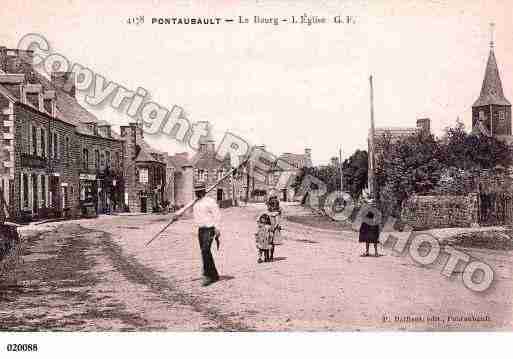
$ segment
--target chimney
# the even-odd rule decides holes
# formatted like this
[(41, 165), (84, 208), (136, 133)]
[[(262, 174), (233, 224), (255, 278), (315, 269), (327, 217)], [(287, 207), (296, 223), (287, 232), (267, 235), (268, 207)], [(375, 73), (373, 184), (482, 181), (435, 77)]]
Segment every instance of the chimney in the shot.
[(51, 80), (54, 86), (60, 89), (69, 95), (75, 97), (76, 93), (75, 80), (75, 74), (72, 72), (53, 72), (51, 75)]
[(422, 135), (426, 136), (430, 135), (430, 119), (428, 118), (420, 118), (422, 119), (417, 119), (417, 128), (419, 128)]
[(311, 153), (311, 149), (309, 148), (305, 148), (304, 152), (305, 156), (305, 161), (304, 166), (306, 167), (310, 167), (312, 166)]
[(142, 124), (138, 122), (132, 122), (128, 124), (131, 128), (135, 129), (135, 133), (136, 139), (141, 139), (145, 136), (143, 136), (143, 131)]
[(55, 91), (51, 90), (45, 90), (43, 94), (43, 106), (45, 111), (53, 117), (57, 116), (56, 115), (56, 114)]
[(109, 125), (100, 125), (99, 128), (104, 134), (106, 137), (111, 138), (112, 138), (111, 130), (111, 126)]
[[(11, 49), (4, 47), (0, 47), (0, 70), (6, 73), (12, 74), (17, 73), (23, 73), (30, 74), (32, 68), (33, 56), (33, 50), (27, 50)], [(35, 79), (30, 76), (27, 76), (27, 81), (30, 83), (35, 83), (33, 80)]]
[(85, 123), (90, 131), (95, 135), (98, 135), (98, 124), (95, 122), (85, 122)]

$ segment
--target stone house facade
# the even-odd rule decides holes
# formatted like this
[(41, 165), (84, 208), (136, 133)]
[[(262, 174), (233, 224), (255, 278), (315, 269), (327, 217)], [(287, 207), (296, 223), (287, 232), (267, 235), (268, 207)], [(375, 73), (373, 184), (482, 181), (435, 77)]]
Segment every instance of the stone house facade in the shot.
[[(193, 173), (193, 182), (194, 192), (202, 190), (207, 190), (232, 170), (229, 157), (222, 161), (216, 158), (215, 147), (215, 142), (211, 134), (210, 126), (207, 135), (200, 138), (198, 151), (190, 161)], [(211, 197), (220, 203), (224, 201), (231, 201), (233, 203), (237, 196), (234, 196), (234, 178), (230, 176), (224, 180), (212, 191), (206, 195)]]
[[(121, 135), (115, 132), (108, 123), (99, 119), (80, 105), (75, 96), (75, 79), (72, 73), (53, 73), (50, 80), (36, 72), (30, 64), (24, 61), (32, 56), (32, 52), (0, 47), (0, 121), (2, 130), (0, 134), (0, 190), (7, 204), (5, 211), (9, 216), (38, 218), (63, 215), (76, 216), (114, 211), (150, 212), (165, 202), (169, 194), (166, 189), (169, 178), (166, 173), (168, 155), (154, 149), (145, 142), (140, 126), (133, 123), (121, 127)], [(178, 188), (171, 182), (173, 198), (187, 199), (192, 197), (192, 170), (186, 171), (182, 168), (177, 168)], [(182, 189), (179, 184), (189, 184), (189, 195), (181, 195)], [(184, 173), (190, 174), (190, 181), (184, 180)], [(187, 169), (188, 163), (182, 163)]]
[(166, 160), (167, 155), (149, 146), (144, 139), (143, 131), (141, 125), (137, 123), (131, 123), (127, 126), (121, 126), (121, 136), (125, 141), (124, 163), (125, 193), (125, 202), (131, 211), (136, 212), (151, 213), (158, 209), (166, 198), (166, 169), (167, 165)]
[[(2, 190), (12, 216), (44, 217), (58, 215), (78, 215), (83, 214), (87, 200), (93, 198), (90, 205), (94, 207), (94, 212), (104, 212), (119, 201), (114, 194), (112, 185), (118, 186), (117, 191), (122, 193), (121, 166), (118, 160), (122, 158), (124, 141), (112, 131), (109, 124), (98, 121), (94, 115), (84, 109), (76, 100), (73, 73), (53, 73), (51, 81), (38, 73), (25, 61), (22, 55), (31, 57), (32, 53), (1, 47), (0, 53), (0, 104), (4, 129), (2, 136)], [(94, 183), (94, 189), (87, 185), (88, 181)], [(98, 154), (96, 163), (94, 156)]]

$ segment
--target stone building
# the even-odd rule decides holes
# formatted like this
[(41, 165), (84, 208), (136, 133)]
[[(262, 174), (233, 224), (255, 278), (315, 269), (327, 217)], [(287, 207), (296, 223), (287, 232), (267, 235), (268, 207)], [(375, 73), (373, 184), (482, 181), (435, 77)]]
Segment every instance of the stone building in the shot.
[[(193, 179), (194, 191), (205, 190), (209, 188), (226, 175), (232, 170), (229, 156), (223, 160), (217, 159), (215, 151), (215, 142), (212, 136), (210, 126), (206, 136), (201, 136), (199, 143), (199, 150), (190, 161), (193, 171)], [(234, 180), (231, 175), (223, 181), (212, 191), (207, 195), (215, 199), (219, 202), (226, 201), (232, 201), (233, 205), (234, 195)]]
[(121, 126), (121, 136), (125, 141), (124, 161), (125, 165), (124, 169), (125, 187), (125, 201), (130, 211), (135, 212), (150, 213), (160, 208), (165, 198), (167, 155), (151, 147), (144, 139), (143, 131), (141, 125), (137, 123), (131, 123), (127, 126)]
[(65, 215), (76, 216), (126, 210), (134, 212), (150, 212), (159, 207), (168, 198), (166, 169), (168, 155), (154, 149), (145, 142), (141, 128), (135, 124), (121, 127), (121, 135), (115, 132), (108, 123), (99, 119), (80, 105), (76, 98), (74, 73), (55, 73), (48, 79), (35, 71), (29, 62), (23, 61), (32, 56), (32, 52), (0, 47), (0, 121), (2, 125), (0, 154), (0, 188), (12, 217), (39, 218)]
[[(376, 127), (374, 133), (374, 154), (376, 169), (380, 160), (384, 155), (385, 146), (387, 142), (392, 143), (399, 141), (401, 139), (414, 135), (421, 134), (427, 136), (431, 135), (430, 126), (430, 118), (421, 118), (416, 120), (416, 127)], [(370, 141), (368, 141), (368, 153), (371, 153), (370, 145)], [(369, 130), (369, 132), (369, 138), (371, 135)]]
[[(64, 88), (64, 84), (74, 83), (72, 73), (55, 73), (50, 81), (35, 71), (24, 59), (23, 55), (30, 58), (33, 53), (0, 47), (0, 104), (3, 124), (2, 143), (2, 162), (2, 188), (5, 199), (13, 216), (45, 217), (64, 214), (77, 215), (83, 213), (84, 193), (80, 174), (86, 173), (90, 181), (95, 175), (111, 171), (110, 177), (115, 178), (122, 166), (112, 167), (109, 159), (123, 152), (123, 142), (112, 133), (109, 126), (101, 123), (90, 113), (80, 106), (76, 99), (74, 86)], [(111, 204), (112, 192), (116, 190), (111, 186), (107, 189), (104, 179), (98, 177), (96, 186), (90, 198), (95, 211), (103, 211)], [(92, 171), (92, 166), (84, 166), (83, 149), (92, 150), (96, 149), (104, 156), (109, 155), (101, 166)]]
[(177, 207), (181, 207), (188, 203), (194, 199), (193, 175), (193, 168), (190, 162), (189, 156), (187, 152), (184, 152), (178, 153), (172, 156), (167, 156), (167, 163), (166, 172), (167, 176), (166, 197), (172, 206)]
[(300, 170), (305, 167), (312, 167), (311, 149), (306, 147), (303, 154), (284, 153), (278, 157), (268, 174), (268, 183), (282, 201), (292, 201), (294, 197), (295, 191), (292, 185)]
[[(312, 166), (311, 153), (311, 148), (305, 148), (304, 154), (284, 153), (276, 158), (266, 151), (265, 145), (255, 146), (255, 151), (261, 151), (268, 154), (260, 157), (257, 163), (250, 160), (241, 170), (238, 176), (238, 188), (240, 188), (240, 197), (243, 198), (249, 197), (248, 200), (255, 201), (265, 201), (272, 191), (283, 201), (289, 201), (293, 200), (295, 190), (290, 186), (294, 183), (294, 179), (302, 168)], [(258, 170), (258, 174), (254, 173)], [(241, 157), (240, 161), (244, 160)]]
[(490, 48), (489, 54), (485, 70), (485, 73), (479, 97), (474, 103), (472, 107), (472, 125), (474, 130), (481, 123), (489, 134), (500, 138), (506, 136), (511, 136), (512, 132), (511, 125), (511, 103), (505, 98), (492, 42)]

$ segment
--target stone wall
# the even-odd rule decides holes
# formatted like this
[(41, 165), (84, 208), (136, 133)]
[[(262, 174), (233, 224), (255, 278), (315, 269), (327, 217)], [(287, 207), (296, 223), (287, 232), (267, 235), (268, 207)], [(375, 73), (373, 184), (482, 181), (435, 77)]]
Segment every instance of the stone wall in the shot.
[(413, 196), (406, 200), (403, 206), (401, 214), (401, 220), (415, 229), (440, 228), (449, 227), (468, 227), (478, 222), (478, 197), (477, 193), (471, 193), (465, 196)]

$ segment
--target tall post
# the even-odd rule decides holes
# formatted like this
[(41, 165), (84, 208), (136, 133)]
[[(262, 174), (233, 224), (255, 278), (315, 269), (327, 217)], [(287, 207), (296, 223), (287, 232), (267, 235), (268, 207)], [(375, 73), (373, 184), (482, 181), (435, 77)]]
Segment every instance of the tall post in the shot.
[(343, 174), (342, 157), (342, 152), (340, 147), (339, 150), (339, 161), (340, 179), (340, 190), (342, 193), (344, 188), (343, 185)]
[(368, 183), (369, 193), (371, 200), (376, 200), (374, 173), (375, 167), (374, 154), (375, 146), (374, 142), (375, 138), (374, 113), (374, 108), (373, 83), (373, 79), (372, 74), (369, 78), (370, 86), (370, 124), (369, 145), (369, 149), (368, 160), (369, 164), (368, 177)]

